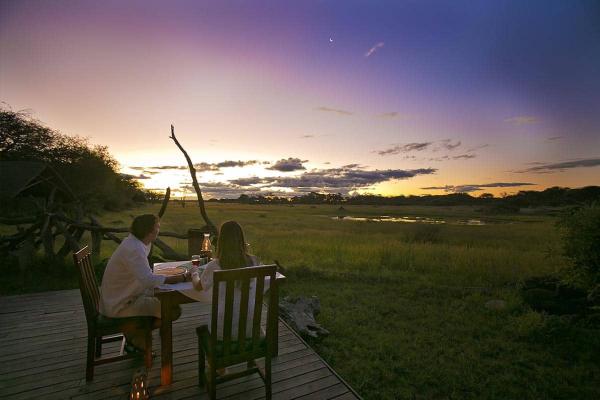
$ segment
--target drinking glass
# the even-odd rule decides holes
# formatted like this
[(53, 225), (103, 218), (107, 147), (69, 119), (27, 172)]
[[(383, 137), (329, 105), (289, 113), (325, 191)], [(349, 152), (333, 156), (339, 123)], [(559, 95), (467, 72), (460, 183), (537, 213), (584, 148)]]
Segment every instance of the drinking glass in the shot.
[(201, 256), (199, 255), (192, 255), (191, 259), (192, 263), (193, 266), (198, 267), (200, 264)]

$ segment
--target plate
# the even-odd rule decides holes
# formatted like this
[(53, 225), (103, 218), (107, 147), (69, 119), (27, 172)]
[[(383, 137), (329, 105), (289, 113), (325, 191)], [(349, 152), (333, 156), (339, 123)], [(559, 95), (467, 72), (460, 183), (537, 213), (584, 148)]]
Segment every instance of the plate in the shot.
[(154, 274), (158, 275), (167, 276), (175, 276), (182, 275), (186, 273), (186, 269), (182, 267), (176, 267), (172, 268), (168, 268), (156, 270), (155, 269)]

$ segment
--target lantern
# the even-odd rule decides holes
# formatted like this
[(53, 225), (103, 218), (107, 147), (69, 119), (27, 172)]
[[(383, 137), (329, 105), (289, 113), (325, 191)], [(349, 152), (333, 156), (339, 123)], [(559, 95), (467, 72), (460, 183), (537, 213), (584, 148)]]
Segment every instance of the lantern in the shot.
[(148, 387), (148, 376), (146, 370), (139, 370), (134, 373), (131, 385), (131, 390), (129, 398), (131, 400), (146, 400), (150, 398), (150, 395)]
[(204, 236), (201, 247), (200, 255), (208, 259), (207, 262), (212, 256), (212, 245), (210, 239), (210, 234), (208, 233), (204, 233)]

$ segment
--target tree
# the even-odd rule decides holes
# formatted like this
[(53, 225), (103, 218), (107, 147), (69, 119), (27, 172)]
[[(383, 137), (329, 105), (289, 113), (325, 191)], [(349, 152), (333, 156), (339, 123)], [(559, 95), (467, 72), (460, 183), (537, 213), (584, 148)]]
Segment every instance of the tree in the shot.
[(91, 209), (103, 208), (108, 209), (120, 209), (132, 204), (134, 199), (146, 198), (143, 192), (132, 178), (119, 174), (117, 161), (109, 154), (107, 146), (91, 146), (86, 139), (76, 136), (68, 136), (48, 127), (25, 112), (14, 112), (0, 107), (0, 160), (7, 161), (41, 161), (55, 169), (77, 195), (84, 205)]

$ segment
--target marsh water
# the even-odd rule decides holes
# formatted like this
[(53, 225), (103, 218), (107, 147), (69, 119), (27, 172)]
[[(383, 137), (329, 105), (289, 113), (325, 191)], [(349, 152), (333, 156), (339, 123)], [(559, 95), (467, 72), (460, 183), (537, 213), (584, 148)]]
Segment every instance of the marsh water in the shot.
[(381, 216), (364, 217), (346, 216), (337, 216), (331, 217), (332, 220), (343, 221), (352, 221), (375, 222), (385, 222), (408, 223), (440, 224), (466, 225), (471, 226), (481, 226), (493, 223), (495, 224), (500, 223), (509, 223), (511, 222), (497, 221), (486, 221), (479, 219), (470, 219), (448, 220), (440, 218), (434, 218), (414, 216), (391, 216), (383, 215)]

